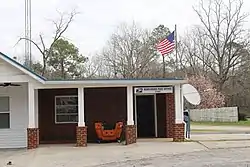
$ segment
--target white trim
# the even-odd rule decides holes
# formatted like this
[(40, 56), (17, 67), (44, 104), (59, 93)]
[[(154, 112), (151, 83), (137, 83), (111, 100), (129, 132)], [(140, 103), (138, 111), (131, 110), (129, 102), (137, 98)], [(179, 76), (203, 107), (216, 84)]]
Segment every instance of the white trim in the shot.
[(78, 88), (78, 126), (80, 127), (84, 126), (83, 127), (85, 126), (85, 121), (84, 116), (85, 118), (84, 103), (84, 88), (80, 87), (82, 88)]
[(35, 106), (35, 90), (32, 84), (33, 83), (28, 83), (28, 128), (36, 128), (36, 121)]
[(182, 86), (180, 86), (180, 90), (181, 102), (181, 111), (183, 115), (184, 113), (184, 98)]
[(157, 139), (158, 135), (158, 129), (157, 122), (158, 124), (157, 117), (158, 119), (157, 114), (157, 105), (156, 94), (154, 94), (154, 112), (155, 126), (155, 136)]
[(134, 114), (133, 109), (134, 108), (133, 101), (133, 94), (134, 96), (133, 91), (133, 86), (127, 86), (126, 90), (127, 88), (127, 125), (134, 125), (134, 116), (133, 118)]
[(182, 123), (184, 122), (183, 117), (182, 105), (181, 98), (181, 85), (179, 84), (180, 85), (175, 85), (175, 89), (174, 87), (175, 91), (174, 93), (175, 97), (175, 123)]
[[(58, 111), (56, 109), (57, 105), (56, 102), (56, 98), (61, 97), (77, 97), (78, 99), (78, 96), (76, 95), (58, 95), (54, 97), (54, 111), (55, 121), (54, 119), (56, 125), (57, 124), (71, 124), (78, 123), (78, 121), (74, 122), (73, 121), (69, 122), (58, 122), (57, 119), (57, 115), (59, 115), (55, 112)], [(78, 113), (70, 113), (72, 114), (68, 114), (71, 115), (78, 115)], [(63, 115), (68, 115), (66, 114), (60, 114)], [(79, 105), (78, 103), (77, 107)]]
[(34, 94), (35, 101), (34, 99), (35, 103), (35, 123), (36, 127), (39, 127), (39, 118), (38, 114), (39, 114), (38, 99), (39, 98), (38, 95), (38, 89), (36, 89), (34, 90), (35, 96)]
[[(3, 57), (2, 53), (0, 53), (0, 58), (11, 65), (15, 67), (24, 73), (36, 80), (40, 82), (41, 83), (45, 83), (44, 79), (43, 81), (42, 79), (31, 72), (27, 70), (19, 65), (13, 62), (4, 56)], [(13, 61), (15, 61), (14, 59)]]
[(118, 87), (137, 86), (142, 86), (140, 85), (147, 86), (167, 86), (185, 83), (187, 83), (187, 81), (185, 80), (144, 80), (122, 80), (124, 79), (118, 80), (98, 80), (92, 79), (94, 80), (90, 80), (68, 81), (45, 81), (45, 85), (40, 89), (45, 88), (56, 88), (60, 87), (65, 88), (69, 88), (82, 87), (84, 84), (84, 87)]
[(136, 102), (137, 97), (138, 96), (134, 95), (134, 109), (135, 115), (134, 113), (135, 117), (134, 120), (135, 118), (136, 132), (136, 139), (138, 136), (138, 128), (137, 124), (138, 126), (137, 115), (137, 100)]
[(154, 96), (154, 115), (155, 131), (155, 137), (158, 137), (158, 132), (157, 121), (158, 123), (157, 118), (157, 107), (156, 98), (156, 94), (152, 94), (154, 93), (150, 94), (135, 94), (135, 99), (134, 97), (135, 101), (134, 99), (135, 107), (135, 114), (136, 120), (135, 118), (136, 130), (136, 137), (138, 136), (138, 132), (137, 127), (138, 123), (137, 125), (138, 122), (137, 121), (137, 96)]
[(7, 129), (11, 129), (11, 100), (10, 96), (6, 95), (0, 95), (0, 97), (4, 97), (8, 98), (9, 105), (8, 103), (9, 107), (8, 106), (9, 110), (10, 111), (6, 111), (0, 112), (0, 114), (9, 114), (9, 127), (7, 128), (0, 128), (0, 130)]

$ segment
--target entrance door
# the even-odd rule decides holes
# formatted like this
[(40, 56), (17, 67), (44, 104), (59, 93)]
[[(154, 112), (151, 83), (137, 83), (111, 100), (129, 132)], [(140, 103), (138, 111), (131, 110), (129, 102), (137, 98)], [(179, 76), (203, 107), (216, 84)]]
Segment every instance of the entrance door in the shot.
[(155, 128), (154, 109), (154, 95), (145, 95), (141, 96), (136, 96), (136, 101), (137, 119), (137, 131), (138, 137), (144, 138), (148, 138), (155, 137)]

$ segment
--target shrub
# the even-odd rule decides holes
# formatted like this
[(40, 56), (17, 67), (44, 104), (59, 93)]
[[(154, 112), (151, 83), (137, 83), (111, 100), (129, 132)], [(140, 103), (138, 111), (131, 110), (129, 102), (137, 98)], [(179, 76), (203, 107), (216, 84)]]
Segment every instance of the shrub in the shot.
[(188, 78), (189, 83), (195, 87), (198, 91), (199, 92), (201, 97), (201, 101), (200, 105), (197, 106), (197, 108), (216, 108), (223, 107), (225, 103), (225, 98), (224, 94), (216, 89), (214, 83), (207, 77), (200, 75), (202, 76), (192, 76)]
[(239, 113), (238, 116), (239, 121), (247, 121), (247, 115), (243, 113)]

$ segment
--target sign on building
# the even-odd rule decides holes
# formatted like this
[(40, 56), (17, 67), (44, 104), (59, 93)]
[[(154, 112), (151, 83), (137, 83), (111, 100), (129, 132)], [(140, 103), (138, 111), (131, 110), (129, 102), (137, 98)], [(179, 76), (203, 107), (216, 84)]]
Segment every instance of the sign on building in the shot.
[(162, 93), (173, 93), (173, 87), (138, 87), (134, 89), (134, 93), (137, 94), (147, 94)]

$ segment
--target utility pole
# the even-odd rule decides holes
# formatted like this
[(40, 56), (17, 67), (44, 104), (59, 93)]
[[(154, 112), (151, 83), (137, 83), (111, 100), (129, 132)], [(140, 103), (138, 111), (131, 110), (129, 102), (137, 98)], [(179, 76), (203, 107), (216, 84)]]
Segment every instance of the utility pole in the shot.
[(31, 40), (30, 42), (31, 38), (31, 0), (25, 0), (25, 64), (27, 67), (31, 67), (32, 62), (31, 55)]

